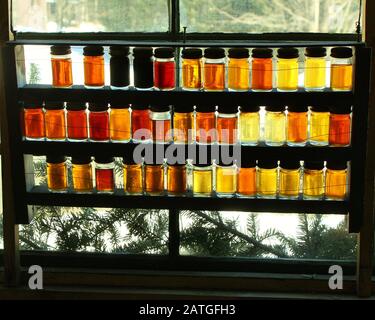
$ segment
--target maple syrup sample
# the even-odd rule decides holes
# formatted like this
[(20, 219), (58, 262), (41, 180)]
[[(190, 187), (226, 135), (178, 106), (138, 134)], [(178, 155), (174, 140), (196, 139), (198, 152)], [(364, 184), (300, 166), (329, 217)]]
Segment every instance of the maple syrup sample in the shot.
[(93, 177), (92, 173), (93, 169), (91, 156), (81, 156), (79, 157), (72, 157), (72, 174), (73, 190), (78, 193), (91, 193), (93, 190)]
[(332, 200), (343, 200), (346, 198), (348, 186), (347, 163), (346, 161), (327, 161), (326, 168), (327, 168), (326, 172), (325, 193), (327, 199)]
[(351, 91), (353, 87), (353, 53), (352, 48), (348, 47), (336, 47), (331, 49), (331, 89), (334, 91)]
[(349, 146), (351, 141), (351, 105), (342, 105), (338, 106), (330, 107), (329, 137), (329, 144), (332, 146)]
[(298, 63), (299, 53), (297, 48), (281, 48), (276, 52), (278, 52), (277, 67), (277, 89), (280, 91), (297, 91), (298, 87)]
[(102, 46), (86, 46), (83, 53), (84, 57), (84, 83), (86, 88), (93, 88), (95, 89), (104, 87), (105, 82), (104, 61), (104, 50)]
[(232, 48), (228, 50), (228, 89), (232, 91), (248, 91), (250, 88), (250, 77), (249, 50), (246, 48)]
[(127, 194), (134, 195), (139, 195), (143, 193), (143, 167), (142, 163), (136, 163), (133, 158), (133, 154), (128, 154), (123, 157), (123, 177), (124, 189)]
[(202, 50), (197, 48), (188, 48), (182, 50), (182, 89), (192, 91), (198, 91), (202, 89), (203, 83), (203, 76), (202, 71), (203, 69)]
[(250, 103), (248, 104), (244, 104), (240, 106), (239, 123), (239, 137), (241, 145), (256, 145), (259, 143), (260, 135), (260, 117), (259, 113), (260, 107), (256, 105)]
[(216, 126), (216, 106), (212, 105), (196, 105), (196, 119), (195, 126), (196, 132), (195, 136), (196, 138), (196, 142), (202, 144), (211, 144), (217, 141)]
[(104, 104), (89, 103), (89, 130), (90, 140), (96, 142), (108, 142), (110, 138), (109, 125), (109, 118), (108, 105)]
[(204, 52), (204, 90), (209, 91), (223, 91), (225, 88), (225, 80), (226, 76), (225, 71), (226, 68), (225, 51), (223, 48), (207, 48)]
[(152, 131), (152, 138), (155, 143), (169, 143), (172, 141), (171, 118), (171, 110), (170, 106), (166, 105), (152, 105), (150, 108), (150, 115)]
[(113, 157), (95, 157), (95, 171), (96, 189), (98, 193), (113, 193), (115, 188), (115, 178), (114, 173), (115, 163)]
[(237, 140), (238, 130), (238, 107), (234, 105), (222, 105), (218, 107), (217, 124), (216, 124), (218, 139), (218, 144), (236, 144), (238, 139)]
[(265, 126), (264, 131), (265, 139), (265, 143), (270, 146), (281, 146), (285, 143), (286, 139), (286, 123), (285, 106), (281, 105), (274, 105), (265, 107), (266, 113)]
[(315, 199), (319, 200), (323, 199), (324, 195), (324, 161), (304, 161), (303, 188), (303, 199)]
[(131, 138), (131, 123), (130, 106), (125, 104), (126, 105), (111, 104), (110, 109), (110, 122), (109, 120), (110, 137), (111, 141), (116, 142), (129, 142)]
[(241, 162), (241, 166), (238, 170), (237, 181), (237, 195), (240, 197), (255, 197), (256, 195), (256, 160), (246, 160), (248, 161), (243, 161)]
[(195, 134), (194, 111), (194, 107), (192, 104), (188, 105), (183, 104), (174, 106), (173, 121), (173, 137), (174, 143), (180, 144), (193, 143)]
[(154, 85), (153, 72), (154, 74), (153, 67), (153, 49), (150, 47), (138, 47), (133, 49), (133, 54), (134, 60), (133, 59), (134, 80), (134, 85), (137, 90), (152, 90)]
[(305, 50), (305, 64), (304, 71), (305, 69), (304, 80), (305, 91), (321, 91), (325, 89), (326, 83), (326, 70), (327, 66), (326, 57), (326, 48), (322, 47), (307, 47)]
[(277, 161), (271, 160), (258, 160), (257, 171), (257, 196), (260, 198), (275, 198), (277, 194), (278, 184), (278, 165)]
[(24, 104), (23, 114), (24, 118), (24, 133), (26, 140), (34, 140), (39, 141), (45, 139), (45, 117), (43, 109), (43, 103), (40, 101), (25, 101)]
[(279, 197), (286, 199), (296, 199), (299, 197), (300, 189), (301, 169), (300, 160), (281, 160), (280, 163), (279, 189)]
[(149, 115), (149, 106), (146, 104), (136, 103), (138, 104), (132, 104), (131, 121), (132, 141), (136, 143), (149, 142), (152, 138), (152, 123), (151, 119)]
[(187, 191), (187, 175), (186, 164), (178, 164), (169, 162), (167, 166), (167, 190), (168, 194), (173, 195), (182, 195), (186, 193)]
[(145, 157), (144, 176), (144, 191), (149, 195), (160, 195), (164, 193), (164, 182), (165, 170), (164, 161), (161, 159), (152, 159), (151, 161)]
[(271, 91), (273, 88), (273, 50), (268, 48), (256, 48), (252, 50), (252, 62), (251, 83), (251, 87), (253, 91)]
[(129, 47), (123, 46), (111, 46), (109, 52), (111, 56), (110, 61), (110, 83), (111, 89), (118, 90), (125, 90), (129, 88), (130, 82), (130, 66), (129, 51)]
[(327, 146), (329, 142), (329, 131), (330, 113), (328, 107), (324, 106), (312, 106), (310, 109), (310, 119), (309, 140), (309, 144), (317, 146)]
[(305, 146), (307, 141), (308, 135), (308, 107), (305, 105), (289, 105), (287, 115), (287, 144), (290, 146)]
[(216, 166), (216, 195), (219, 197), (233, 197), (237, 190), (237, 166), (232, 162), (228, 164), (221, 162), (220, 160)]
[(67, 137), (69, 141), (84, 141), (88, 140), (88, 119), (87, 114), (86, 103), (76, 102), (67, 102), (66, 108), (67, 112)]
[(154, 54), (154, 85), (155, 89), (162, 90), (173, 90), (176, 85), (176, 65), (174, 55), (174, 48), (156, 48)]
[(67, 176), (67, 172), (66, 157), (58, 155), (48, 155), (46, 160), (47, 164), (47, 184), (49, 191), (54, 192), (66, 192), (68, 187)]
[(213, 168), (210, 155), (207, 155), (206, 160), (202, 155), (198, 155), (202, 158), (193, 160), (192, 177), (192, 190), (194, 196), (203, 197), (207, 197), (211, 196), (214, 189), (213, 172)]
[(72, 64), (71, 55), (71, 50), (70, 46), (51, 46), (51, 56), (52, 78), (52, 86), (59, 88), (70, 88), (73, 84)]
[(65, 115), (64, 102), (59, 102), (47, 101), (45, 104), (45, 124), (46, 136), (47, 140), (61, 141), (66, 139), (66, 128)]

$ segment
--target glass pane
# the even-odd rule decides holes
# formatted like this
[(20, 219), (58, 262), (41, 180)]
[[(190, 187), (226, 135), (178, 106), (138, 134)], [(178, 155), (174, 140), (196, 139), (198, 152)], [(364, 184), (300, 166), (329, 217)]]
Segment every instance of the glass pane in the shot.
[(108, 32), (161, 32), (168, 31), (169, 20), (168, 17), (168, 0), (142, 0), (138, 1), (126, 0), (17, 0), (13, 0), (13, 26), (15, 31), (20, 32)]
[(347, 230), (345, 216), (326, 215), (289, 214), (232, 212), (186, 211), (180, 215), (181, 243), (181, 254), (197, 256), (219, 256), (265, 258), (323, 259), (336, 260), (355, 260), (356, 246), (356, 235), (350, 235)]
[(358, 18), (358, 0), (327, 0), (323, 1), (309, 0), (271, 0), (267, 1), (259, 0), (208, 0), (204, 1), (194, 0), (181, 0), (181, 26), (187, 26), (187, 32), (194, 32), (254, 33), (273, 32), (312, 32), (335, 33), (355, 33), (355, 23)]

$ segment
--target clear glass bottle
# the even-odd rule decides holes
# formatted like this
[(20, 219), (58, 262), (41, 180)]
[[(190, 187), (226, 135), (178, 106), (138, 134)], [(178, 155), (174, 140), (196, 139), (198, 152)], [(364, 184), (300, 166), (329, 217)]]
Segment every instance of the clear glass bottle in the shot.
[(95, 169), (96, 191), (99, 193), (113, 193), (115, 189), (115, 177), (114, 172), (115, 166), (115, 162), (113, 157), (95, 157)]
[(174, 106), (173, 121), (173, 136), (175, 144), (186, 144), (194, 142), (195, 138), (195, 133), (194, 110), (194, 106), (191, 104), (181, 104)]
[(251, 160), (247, 161), (242, 161), (241, 166), (238, 170), (237, 183), (237, 196), (242, 197), (247, 197), (252, 198), (256, 196), (256, 189), (257, 191), (256, 182), (256, 160)]
[(286, 123), (285, 106), (281, 105), (275, 105), (271, 106), (265, 106), (266, 113), (265, 117), (264, 138), (266, 145), (271, 146), (281, 146), (285, 144), (286, 140)]
[(112, 142), (129, 142), (131, 138), (131, 121), (130, 106), (125, 104), (126, 105), (111, 104), (110, 109), (110, 118), (109, 122), (110, 138)]
[(326, 198), (330, 200), (343, 200), (346, 198), (348, 191), (348, 178), (347, 161), (327, 161), (326, 168), (327, 168), (326, 172), (326, 176), (325, 189)]
[(331, 49), (331, 89), (334, 91), (351, 91), (353, 87), (353, 52), (352, 48), (348, 47), (335, 47)]
[(193, 161), (192, 174), (192, 189), (194, 197), (210, 197), (212, 194), (214, 189), (213, 168), (210, 156), (208, 156), (207, 159), (196, 159)]
[(280, 163), (279, 189), (279, 197), (283, 199), (298, 199), (300, 192), (301, 170), (300, 160), (281, 160)]
[(278, 186), (278, 162), (274, 160), (258, 160), (257, 167), (257, 197), (262, 198), (276, 198), (277, 194)]
[(109, 52), (111, 57), (110, 60), (110, 85), (111, 89), (116, 90), (125, 90), (129, 89), (130, 83), (130, 63), (129, 54), (130, 52), (129, 47), (123, 46), (111, 46)]
[(225, 73), (226, 65), (225, 50), (222, 48), (207, 48), (204, 52), (204, 91), (224, 91), (226, 86), (225, 82), (226, 76), (226, 71)]
[(43, 102), (39, 101), (25, 101), (24, 104), (23, 114), (24, 118), (24, 127), (23, 129), (26, 140), (37, 141), (41, 141), (45, 139), (45, 115), (43, 109)]
[(216, 125), (218, 140), (217, 140), (219, 144), (236, 144), (238, 139), (238, 106), (234, 105), (222, 105), (218, 107), (218, 111)]
[(326, 53), (326, 48), (322, 47), (307, 47), (305, 50), (305, 66), (304, 85), (306, 91), (321, 91), (325, 89), (326, 83), (326, 74), (327, 68)]
[(287, 144), (290, 146), (305, 146), (307, 141), (308, 135), (308, 107), (305, 105), (299, 105), (288, 105), (287, 120)]
[(324, 161), (304, 161), (303, 187), (303, 199), (322, 200), (324, 197)]
[(93, 192), (93, 177), (92, 173), (93, 169), (91, 156), (81, 156), (79, 157), (72, 157), (72, 175), (73, 191), (77, 193), (89, 193)]
[(349, 146), (351, 142), (351, 105), (342, 105), (330, 107), (330, 111), (329, 134), (329, 145), (334, 146), (338, 146), (342, 147), (345, 146)]
[(101, 46), (86, 46), (83, 53), (84, 57), (84, 84), (86, 88), (90, 89), (94, 89), (103, 88), (105, 83), (104, 52), (104, 48)]
[(195, 124), (195, 138), (197, 143), (202, 144), (212, 144), (217, 141), (216, 122), (216, 105), (196, 105)]
[(239, 140), (242, 145), (251, 145), (253, 146), (258, 145), (260, 138), (260, 113), (259, 115), (260, 106), (256, 105), (250, 103), (248, 104), (244, 104), (240, 106), (239, 123)]
[(182, 89), (192, 91), (198, 91), (202, 89), (203, 83), (203, 61), (202, 56), (203, 58), (202, 50), (198, 48), (187, 48), (182, 50)]
[(216, 190), (216, 195), (219, 197), (234, 197), (237, 190), (237, 166), (232, 162), (228, 164), (220, 162), (216, 166), (216, 184), (215, 182)]
[(299, 57), (299, 52), (297, 48), (291, 48), (287, 47), (278, 49), (277, 72), (277, 91), (298, 91), (298, 77), (299, 65), (298, 61)]
[(152, 136), (153, 142), (166, 144), (173, 141), (172, 135), (171, 122), (171, 107), (168, 105), (152, 105), (150, 108), (150, 115), (152, 131)]
[(66, 141), (66, 121), (65, 110), (64, 106), (65, 106), (64, 102), (60, 102), (46, 101), (45, 104), (45, 128), (46, 136), (47, 140), (54, 141)]
[(66, 157), (59, 155), (55, 155), (49, 154), (46, 159), (47, 165), (47, 184), (49, 192), (54, 192), (61, 193), (66, 192), (68, 188), (67, 169)]
[(88, 117), (87, 112), (86, 103), (74, 102), (67, 102), (66, 108), (67, 112), (66, 121), (67, 119), (67, 135), (68, 141), (72, 141), (74, 142), (79, 141), (79, 142), (88, 140)]
[(154, 85), (153, 72), (153, 49), (150, 47), (137, 47), (133, 49), (133, 54), (134, 60), (133, 59), (134, 80), (134, 85), (135, 89), (140, 90), (152, 90)]
[(72, 64), (71, 55), (71, 47), (63, 45), (64, 46), (56, 45), (51, 47), (51, 57), (52, 79), (52, 86), (58, 88), (70, 88), (73, 84)]
[(269, 48), (254, 48), (252, 51), (252, 59), (251, 82), (251, 87), (253, 91), (272, 91), (273, 87), (273, 50)]
[(158, 90), (162, 90), (167, 91), (175, 89), (176, 83), (176, 71), (175, 73), (176, 67), (174, 49), (165, 47), (166, 48), (159, 48), (155, 49), (154, 56), (155, 57), (154, 62), (154, 88)]
[(250, 73), (249, 54), (249, 50), (246, 48), (232, 48), (228, 50), (228, 89), (231, 91), (248, 91), (250, 88)]
[(327, 146), (329, 142), (329, 131), (330, 113), (328, 107), (324, 106), (314, 106), (310, 107), (309, 142), (311, 145), (318, 146)]

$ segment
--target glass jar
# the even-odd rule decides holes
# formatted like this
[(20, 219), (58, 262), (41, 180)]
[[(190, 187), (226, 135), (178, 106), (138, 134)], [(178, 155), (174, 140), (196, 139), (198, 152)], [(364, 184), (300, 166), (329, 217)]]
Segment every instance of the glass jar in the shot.
[(182, 144), (193, 143), (195, 134), (194, 113), (194, 107), (192, 104), (188, 105), (179, 105), (174, 105), (173, 122), (173, 131), (174, 143), (178, 144)]
[(86, 88), (91, 89), (96, 89), (104, 87), (105, 82), (104, 69), (104, 50), (102, 46), (86, 46), (83, 53), (84, 57), (84, 84)]
[(338, 106), (330, 107), (329, 135), (329, 144), (332, 146), (338, 146), (342, 147), (345, 146), (349, 146), (351, 141), (351, 105), (342, 105)]
[(244, 104), (240, 106), (239, 123), (239, 137), (241, 145), (254, 145), (252, 146), (258, 145), (260, 136), (260, 117), (259, 113), (260, 107), (257, 105), (252, 104)]
[(237, 144), (238, 124), (238, 107), (234, 105), (230, 105), (228, 106), (219, 106), (218, 109), (216, 128), (217, 128), (218, 142), (220, 144)]
[(134, 143), (149, 142), (152, 140), (152, 123), (151, 119), (149, 115), (149, 106), (146, 104), (140, 104), (132, 104), (131, 121), (132, 140)]
[(141, 195), (143, 192), (143, 167), (142, 163), (136, 163), (133, 158), (133, 154), (128, 154), (123, 157), (123, 180), (124, 190), (127, 194), (132, 195)]
[(279, 189), (279, 197), (283, 199), (298, 199), (300, 192), (301, 170), (300, 160), (281, 160), (280, 163)]
[(72, 157), (72, 176), (73, 188), (74, 192), (79, 193), (89, 193), (93, 192), (93, 188), (92, 161), (91, 156), (81, 156), (79, 157)]
[(109, 117), (108, 106), (104, 104), (89, 103), (89, 129), (90, 141), (97, 142), (108, 142), (110, 138), (109, 129)]
[(67, 102), (66, 108), (67, 112), (67, 137), (69, 141), (88, 141), (88, 123), (87, 114), (86, 103), (76, 102)]
[(120, 89), (121, 90), (125, 90), (129, 89), (130, 81), (130, 66), (129, 51), (129, 47), (121, 46), (111, 46), (109, 52), (111, 57), (110, 60), (110, 85), (111, 89), (116, 90)]
[(64, 102), (55, 102), (49, 101), (45, 103), (45, 124), (46, 136), (47, 140), (56, 141), (64, 141), (66, 138), (66, 130), (65, 115)]
[(48, 155), (46, 160), (47, 164), (47, 184), (49, 192), (66, 192), (68, 188), (67, 171), (66, 157), (58, 155)]
[(326, 83), (326, 73), (327, 69), (326, 62), (326, 48), (322, 47), (307, 47), (305, 50), (305, 66), (304, 85), (306, 91), (321, 91), (325, 89)]
[(353, 86), (353, 53), (352, 48), (348, 47), (336, 47), (331, 49), (331, 89), (334, 91), (351, 91)]
[(250, 75), (249, 54), (249, 50), (246, 48), (232, 48), (228, 50), (228, 89), (231, 91), (248, 91), (250, 88)]
[(273, 87), (273, 50), (268, 48), (256, 48), (252, 50), (252, 64), (251, 83), (251, 87), (253, 91), (272, 91)]
[(202, 76), (203, 62), (202, 55), (202, 50), (197, 48), (188, 48), (182, 50), (182, 90), (197, 91), (201, 90), (203, 82)]
[(297, 48), (281, 48), (276, 52), (278, 52), (277, 69), (277, 91), (297, 91), (298, 87), (298, 78), (299, 64), (298, 66), (299, 53)]
[(265, 108), (266, 112), (265, 121), (264, 134), (264, 138), (266, 145), (271, 146), (281, 146), (285, 144), (286, 138), (286, 123), (285, 106), (279, 105), (275, 105), (273, 106), (266, 106)]
[(166, 105), (152, 105), (150, 108), (150, 115), (152, 131), (152, 136), (153, 142), (158, 143), (169, 143), (172, 141), (171, 118), (171, 110), (170, 106)]
[(310, 117), (309, 140), (309, 144), (316, 146), (327, 146), (329, 142), (329, 127), (330, 113), (328, 107), (324, 106), (311, 106), (310, 109)]
[(43, 102), (39, 101), (25, 101), (24, 104), (23, 114), (24, 118), (24, 134), (26, 140), (36, 141), (40, 141), (45, 139), (45, 117), (43, 109)]
[(178, 164), (169, 162), (167, 168), (167, 191), (169, 195), (182, 195), (186, 194), (187, 190), (187, 175), (186, 164)]
[(144, 176), (145, 174), (144, 183), (144, 189), (147, 195), (153, 196), (162, 195), (165, 189), (164, 182), (165, 168), (163, 159), (154, 159), (150, 161), (145, 157)]
[(327, 199), (332, 200), (343, 200), (346, 198), (348, 186), (347, 163), (346, 161), (327, 161), (326, 167), (327, 167), (326, 173), (325, 194)]
[(277, 161), (271, 160), (258, 160), (257, 171), (257, 196), (260, 198), (276, 198), (278, 186), (278, 165)]
[(216, 106), (212, 105), (197, 105), (196, 108), (195, 131), (196, 142), (200, 144), (211, 144), (217, 141), (216, 126)]
[(131, 138), (131, 124), (130, 105), (123, 105), (111, 104), (110, 109), (110, 118), (109, 123), (110, 137), (111, 141), (116, 142), (129, 142)]
[(304, 164), (303, 187), (303, 199), (311, 199), (322, 200), (324, 196), (324, 161), (305, 161)]
[(154, 85), (153, 72), (153, 49), (150, 47), (138, 47), (133, 49), (133, 55), (134, 59), (133, 61), (134, 79), (134, 83), (135, 89), (140, 90), (152, 90)]
[(225, 87), (225, 80), (226, 76), (225, 71), (226, 67), (225, 50), (222, 48), (207, 48), (204, 52), (204, 91), (224, 91)]
[(216, 166), (216, 195), (219, 197), (234, 197), (237, 190), (237, 166), (232, 163), (227, 164), (220, 162)]
[(52, 86), (58, 88), (70, 88), (73, 84), (72, 64), (71, 55), (71, 50), (70, 46), (66, 46), (51, 46), (51, 57), (52, 79)]
[(113, 193), (115, 188), (115, 178), (114, 173), (115, 165), (115, 161), (113, 157), (95, 157), (95, 167), (96, 189), (97, 193)]
[(203, 160), (193, 160), (192, 177), (192, 187), (193, 195), (197, 197), (210, 197), (214, 189), (213, 174), (213, 168), (212, 163), (210, 158)]
[(155, 57), (154, 62), (154, 85), (155, 89), (160, 90), (164, 90), (166, 91), (175, 89), (176, 83), (176, 74), (175, 70), (176, 68), (174, 48), (156, 48), (154, 54)]
[(247, 161), (242, 161), (241, 166), (238, 170), (237, 181), (237, 195), (240, 197), (245, 197), (254, 198), (256, 195), (256, 160), (249, 160)]
[(290, 146), (305, 146), (307, 141), (308, 129), (308, 107), (305, 105), (288, 105), (287, 120), (287, 144)]

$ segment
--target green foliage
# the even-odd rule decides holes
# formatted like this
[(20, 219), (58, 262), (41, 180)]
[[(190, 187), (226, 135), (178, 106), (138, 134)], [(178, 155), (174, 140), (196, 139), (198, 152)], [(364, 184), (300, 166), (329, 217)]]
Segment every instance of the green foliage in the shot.
[(41, 79), (40, 78), (40, 71), (38, 65), (34, 63), (30, 63), (30, 70), (29, 83), (32, 84), (37, 84), (39, 83)]

